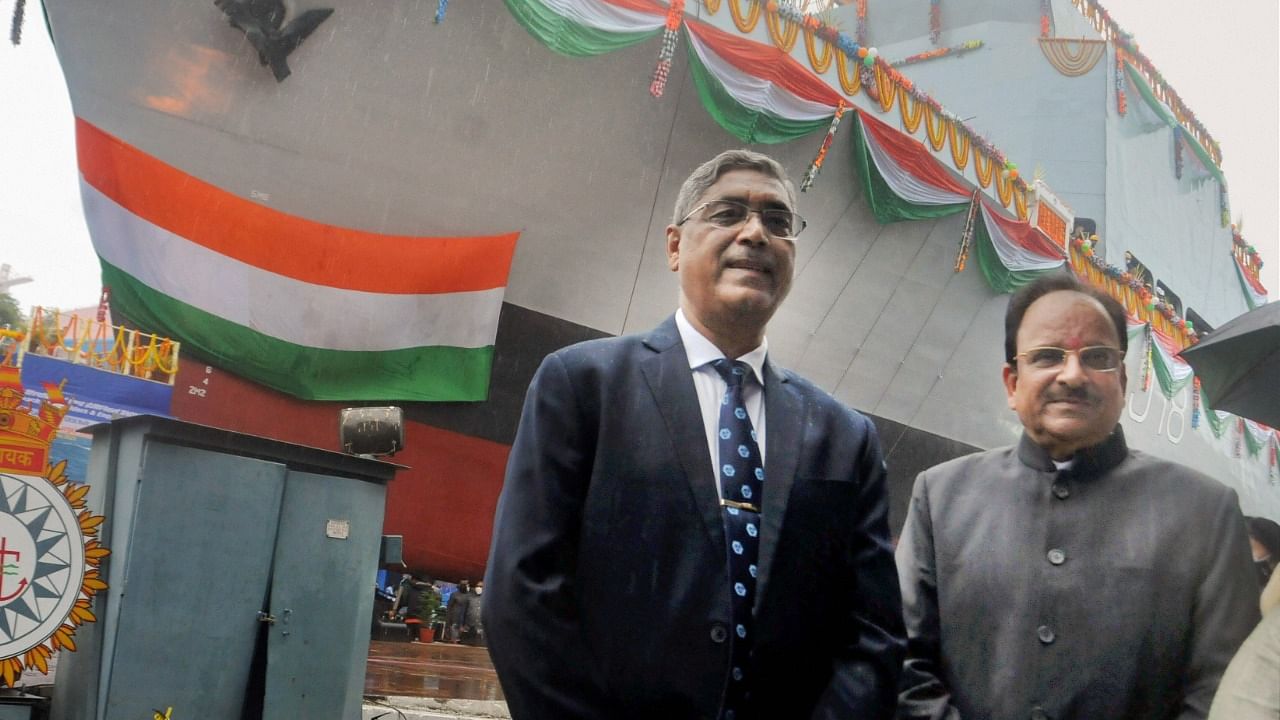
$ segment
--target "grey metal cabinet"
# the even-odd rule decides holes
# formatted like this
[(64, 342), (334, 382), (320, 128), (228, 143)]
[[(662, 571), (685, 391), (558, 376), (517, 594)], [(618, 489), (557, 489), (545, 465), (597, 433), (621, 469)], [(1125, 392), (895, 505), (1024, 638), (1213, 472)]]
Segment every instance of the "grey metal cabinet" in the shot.
[(136, 720), (172, 708), (172, 719), (237, 720), (244, 718), (336, 720), (359, 717), (386, 487), (398, 466), (160, 418), (139, 416), (96, 427), (89, 471), (90, 501), (108, 516), (104, 536), (113, 552), (106, 565), (109, 589), (94, 601), (99, 622), (81, 627), (78, 652), (61, 657), (51, 710), (54, 720)]

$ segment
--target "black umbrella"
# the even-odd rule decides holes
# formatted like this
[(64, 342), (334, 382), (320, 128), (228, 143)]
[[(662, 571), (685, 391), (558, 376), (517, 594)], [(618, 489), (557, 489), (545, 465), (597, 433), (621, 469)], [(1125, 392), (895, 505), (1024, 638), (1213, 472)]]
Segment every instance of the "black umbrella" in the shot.
[(1201, 342), (1182, 351), (1181, 355), (1193, 368), (1201, 383), (1201, 388), (1211, 408), (1236, 414), (1273, 427), (1280, 427), (1280, 302), (1273, 302), (1241, 315), (1206, 336)]

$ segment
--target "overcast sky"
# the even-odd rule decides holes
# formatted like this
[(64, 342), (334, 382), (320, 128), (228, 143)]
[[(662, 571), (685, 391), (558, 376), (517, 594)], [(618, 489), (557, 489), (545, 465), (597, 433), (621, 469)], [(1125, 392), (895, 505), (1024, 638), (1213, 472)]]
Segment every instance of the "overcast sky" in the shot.
[[(1243, 217), (1244, 237), (1259, 249), (1266, 263), (1263, 279), (1273, 299), (1280, 295), (1280, 212), (1277, 201), (1280, 196), (1280, 99), (1280, 54), (1276, 48), (1280, 15), (1277, 0), (1105, 0), (1112, 17), (1134, 36), (1142, 49), (1221, 144), (1234, 219)], [(0, 21), (6, 41), (0, 46), (0, 199), (0, 263), (12, 264), (15, 274), (34, 277), (34, 281), (10, 289), (24, 309), (36, 304), (69, 308), (95, 305), (99, 289), (98, 268), (81, 212), (73, 140), (73, 118), (63, 78), (39, 14), (38, 0), (29, 1), (23, 43), (15, 49), (6, 40), (14, 0), (0, 0)]]

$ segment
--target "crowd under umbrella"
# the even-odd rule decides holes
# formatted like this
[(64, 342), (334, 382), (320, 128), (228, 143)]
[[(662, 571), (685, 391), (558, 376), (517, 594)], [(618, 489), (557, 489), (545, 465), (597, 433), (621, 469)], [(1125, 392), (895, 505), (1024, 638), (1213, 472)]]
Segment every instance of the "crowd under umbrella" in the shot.
[(1272, 427), (1280, 427), (1280, 302), (1272, 302), (1239, 316), (1210, 333), (1197, 344), (1183, 350), (1181, 356), (1190, 364), (1201, 383), (1201, 390), (1210, 408), (1235, 414)]

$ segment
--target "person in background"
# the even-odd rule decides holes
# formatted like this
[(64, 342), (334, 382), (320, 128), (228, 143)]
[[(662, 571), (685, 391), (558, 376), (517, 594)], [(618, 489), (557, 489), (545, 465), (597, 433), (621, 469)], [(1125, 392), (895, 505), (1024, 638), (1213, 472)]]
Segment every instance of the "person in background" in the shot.
[(482, 598), (484, 587), (484, 581), (478, 581), (468, 599), (464, 622), (462, 630), (462, 641), (466, 644), (481, 647), (485, 646), (484, 630), (482, 618)]
[(1260, 584), (1264, 587), (1280, 562), (1280, 524), (1270, 519), (1259, 517), (1247, 517), (1246, 521), (1253, 559), (1258, 573)]
[(446, 606), (445, 618), (446, 626), (444, 641), (450, 643), (459, 643), (461, 639), (461, 631), (466, 619), (467, 609), (470, 599), (470, 587), (469, 580), (465, 579), (460, 582), (455, 590), (451, 595)]
[(1261, 621), (1241, 646), (1225, 672), (1212, 705), (1208, 720), (1277, 720), (1280, 716), (1280, 573), (1272, 572), (1260, 599)]
[(1225, 666), (1258, 620), (1256, 587), (1236, 492), (1201, 473), (1128, 447), (1118, 421), (1125, 402), (1126, 311), (1112, 298), (1062, 273), (1038, 277), (1013, 295), (1006, 311), (1003, 378), (1008, 403), (1024, 428), (1018, 444), (958, 458), (920, 473), (916, 480), (897, 555), (908, 635), (908, 650), (900, 699), (900, 717), (939, 720), (1186, 720), (1206, 717)]

